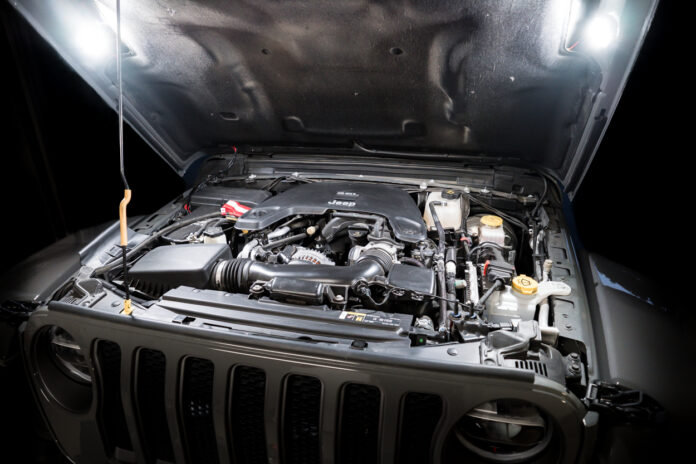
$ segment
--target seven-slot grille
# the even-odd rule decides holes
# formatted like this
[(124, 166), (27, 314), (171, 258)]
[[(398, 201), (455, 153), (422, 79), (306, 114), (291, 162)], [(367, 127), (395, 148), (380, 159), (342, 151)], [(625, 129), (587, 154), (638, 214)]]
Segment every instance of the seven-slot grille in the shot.
[[(168, 363), (161, 351), (144, 348), (135, 351), (132, 362), (133, 402), (132, 411), (125, 411), (120, 393), (121, 371), (121, 351), (118, 344), (108, 341), (98, 341), (95, 367), (101, 380), (99, 389), (102, 412), (99, 417), (104, 444), (108, 455), (116, 457), (133, 452), (125, 415), (132, 412), (143, 454), (148, 462), (174, 462), (173, 439), (174, 434), (180, 437), (186, 461), (192, 463), (220, 463), (218, 440), (225, 439), (232, 463), (268, 463), (267, 434), (269, 427), (277, 427), (281, 459), (284, 464), (304, 464), (330, 461), (367, 464), (380, 461), (380, 430), (384, 406), (382, 391), (376, 386), (355, 382), (328, 389), (319, 378), (308, 375), (290, 374), (273, 378), (278, 385), (271, 384), (264, 370), (254, 366), (234, 365), (227, 375), (225, 412), (214, 409), (215, 365), (211, 360), (186, 355), (176, 363)], [(430, 443), (442, 413), (442, 399), (437, 395), (422, 393), (405, 393), (400, 402), (398, 437), (393, 449), (398, 462), (427, 462), (430, 454)], [(176, 421), (167, 416), (166, 391), (166, 366), (178, 366), (177, 379)], [(322, 447), (322, 429), (325, 425), (336, 431), (334, 456), (325, 456)], [(322, 424), (325, 407), (335, 407), (336, 424)], [(277, 419), (269, 421), (268, 409), (277, 412)], [(269, 398), (268, 391), (277, 392), (279, 398)]]

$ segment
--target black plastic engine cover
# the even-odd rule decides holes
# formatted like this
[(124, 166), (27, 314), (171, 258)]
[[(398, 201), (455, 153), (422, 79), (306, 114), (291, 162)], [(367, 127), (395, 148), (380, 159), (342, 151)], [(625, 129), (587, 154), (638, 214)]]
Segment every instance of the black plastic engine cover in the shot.
[(241, 230), (258, 230), (266, 228), (290, 216), (301, 214), (323, 214), (330, 210), (374, 214), (387, 218), (396, 238), (401, 241), (413, 243), (426, 239), (427, 231), (419, 209), (409, 194), (399, 188), (376, 184), (352, 182), (343, 182), (337, 183), (321, 182), (301, 185), (290, 189), (265, 201), (248, 212), (238, 220), (235, 227)]
[(243, 205), (253, 207), (258, 205), (271, 196), (270, 192), (258, 189), (234, 188), (218, 186), (209, 186), (193, 194), (191, 201), (191, 206), (213, 206), (218, 208), (230, 200), (237, 201)]

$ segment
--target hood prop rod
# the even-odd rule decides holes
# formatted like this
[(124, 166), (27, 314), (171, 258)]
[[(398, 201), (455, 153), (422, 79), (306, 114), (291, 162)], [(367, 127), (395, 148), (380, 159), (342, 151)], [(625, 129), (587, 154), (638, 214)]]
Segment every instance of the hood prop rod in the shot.
[(127, 252), (128, 237), (127, 214), (127, 206), (131, 199), (131, 191), (125, 175), (124, 158), (123, 123), (123, 101), (122, 78), (121, 34), (121, 17), (120, 0), (116, 0), (116, 24), (117, 28), (116, 47), (116, 59), (118, 94), (118, 120), (119, 142), (120, 173), (124, 187), (124, 196), (120, 203), (119, 208), (120, 246), (122, 251), (123, 267), (123, 283), (125, 290), (125, 296), (123, 309), (123, 313), (130, 316), (132, 312), (132, 304), (128, 279)]

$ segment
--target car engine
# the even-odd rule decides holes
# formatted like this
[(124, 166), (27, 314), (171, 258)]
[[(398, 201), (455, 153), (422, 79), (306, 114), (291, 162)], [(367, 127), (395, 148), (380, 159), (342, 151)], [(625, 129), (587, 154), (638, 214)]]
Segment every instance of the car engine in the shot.
[(237, 188), (213, 187), (192, 194), (186, 206), (192, 217), (178, 223), (181, 227), (162, 235), (159, 244), (136, 259), (127, 274), (131, 285), (145, 299), (156, 299), (168, 290), (182, 285), (215, 290), (296, 305), (314, 306), (343, 312), (343, 317), (366, 317), (366, 311), (413, 316), (412, 325), (423, 343), (478, 338), (493, 330), (515, 328), (519, 322), (536, 320), (543, 338), (553, 342), (558, 333), (548, 324), (549, 296), (570, 294), (568, 284), (549, 280), (550, 263), (543, 258), (543, 227), (530, 238), (528, 226), (515, 216), (491, 208), (462, 190), (414, 188), (365, 182), (306, 182), (277, 191)]

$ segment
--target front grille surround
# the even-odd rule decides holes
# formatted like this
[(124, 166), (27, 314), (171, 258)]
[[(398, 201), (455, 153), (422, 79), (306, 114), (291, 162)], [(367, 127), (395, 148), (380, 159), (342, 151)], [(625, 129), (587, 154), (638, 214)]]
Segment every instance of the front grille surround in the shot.
[[(188, 462), (186, 430), (180, 416), (181, 400), (182, 363), (189, 358), (206, 359), (213, 364), (212, 395), (212, 420), (219, 462), (240, 462), (234, 447), (233, 427), (229, 417), (234, 373), (242, 365), (265, 372), (265, 385), (263, 413), (267, 461), (281, 462), (284, 455), (283, 427), (286, 385), (290, 376), (305, 376), (317, 379), (322, 385), (321, 405), (319, 411), (319, 463), (335, 462), (340, 455), (340, 440), (342, 393), (348, 384), (370, 385), (380, 391), (378, 463), (398, 462), (399, 445), (404, 399), (408, 393), (432, 394), (442, 399), (442, 414), (434, 428), (428, 447), (428, 456), (438, 463), (449, 431), (462, 415), (474, 406), (496, 398), (518, 398), (533, 402), (549, 413), (563, 435), (565, 459), (574, 460), (580, 447), (584, 409), (556, 383), (520, 370), (482, 369), (477, 366), (444, 366), (440, 363), (416, 364), (418, 360), (385, 362), (353, 350), (339, 351), (337, 346), (326, 347), (296, 342), (291, 343), (250, 337), (243, 339), (225, 334), (96, 313), (85, 314), (84, 309), (55, 303), (50, 311), (38, 310), (30, 319), (24, 334), (23, 345), (30, 347), (32, 338), (47, 325), (57, 325), (73, 333), (80, 346), (90, 346), (98, 340), (112, 341), (120, 346), (122, 363), (121, 398), (134, 456), (147, 456), (139, 426), (134, 390), (133, 362), (141, 348), (162, 351), (166, 359), (164, 397), (175, 462)], [(78, 462), (106, 462), (109, 458), (105, 450), (103, 434), (91, 432), (99, 429), (98, 399), (103, 395), (97, 382), (93, 386), (94, 402), (87, 412), (78, 414), (68, 411), (45, 394), (39, 392), (47, 387), (35, 381), (36, 396), (56, 438), (66, 453)], [(86, 430), (83, 440), (77, 441), (66, 432), (76, 428)], [(32, 355), (26, 355), (25, 360), (31, 363)]]

